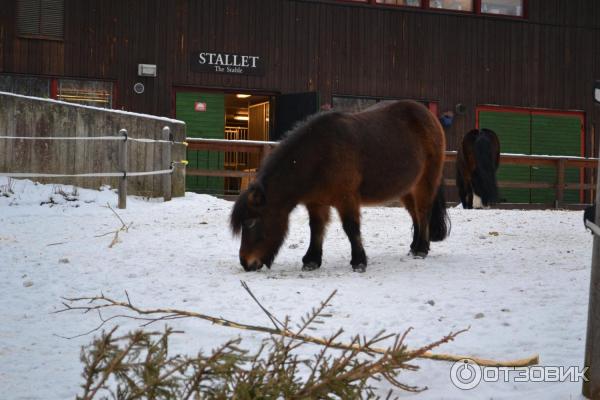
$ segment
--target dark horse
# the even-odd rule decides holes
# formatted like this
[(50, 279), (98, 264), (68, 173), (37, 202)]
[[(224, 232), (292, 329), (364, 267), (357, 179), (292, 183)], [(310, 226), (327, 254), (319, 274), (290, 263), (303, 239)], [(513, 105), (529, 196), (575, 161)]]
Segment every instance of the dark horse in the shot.
[(486, 128), (480, 130), (476, 129), (470, 131), (463, 138), (462, 143), (458, 150), (456, 164), (456, 180), (462, 205), (466, 209), (486, 207), (496, 202), (498, 198), (498, 191), (496, 173), (499, 165), (500, 151), (500, 144), (496, 133)]
[(428, 253), (430, 242), (443, 240), (448, 234), (448, 220), (441, 182), (445, 151), (445, 137), (439, 121), (421, 104), (411, 101), (381, 102), (365, 111), (356, 113), (326, 112), (312, 117), (292, 130), (264, 162), (251, 186), (238, 197), (231, 215), (231, 226), (233, 233), (242, 235), (239, 260), (246, 271), (259, 270), (264, 265), (270, 267), (287, 233), (289, 213), (299, 204), (304, 204), (309, 212), (310, 244), (303, 260), (303, 270), (313, 270), (321, 267), (323, 238), (332, 205), (337, 210), (351, 245), (351, 265), (355, 271), (365, 272), (367, 259), (362, 243), (360, 229), (360, 204), (372, 204), (400, 198), (413, 219), (413, 239), (410, 252), (415, 256), (424, 257)]

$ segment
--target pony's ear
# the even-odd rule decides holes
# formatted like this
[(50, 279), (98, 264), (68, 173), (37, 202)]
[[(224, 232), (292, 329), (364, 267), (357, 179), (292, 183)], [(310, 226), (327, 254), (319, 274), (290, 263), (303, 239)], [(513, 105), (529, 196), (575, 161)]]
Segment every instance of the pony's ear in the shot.
[(263, 188), (258, 185), (252, 185), (248, 190), (248, 204), (250, 207), (257, 208), (262, 206), (266, 203), (266, 199)]

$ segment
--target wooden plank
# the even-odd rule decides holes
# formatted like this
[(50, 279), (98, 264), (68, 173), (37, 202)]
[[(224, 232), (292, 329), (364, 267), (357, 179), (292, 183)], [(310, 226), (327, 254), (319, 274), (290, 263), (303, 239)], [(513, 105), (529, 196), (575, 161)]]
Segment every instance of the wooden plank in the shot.
[(565, 183), (564, 186), (565, 190), (574, 189), (576, 189), (591, 190), (596, 188), (596, 184), (591, 184), (571, 183)]
[(191, 176), (196, 176), (219, 177), (235, 177), (239, 178), (244, 177), (254, 177), (256, 173), (252, 172), (241, 171), (227, 170), (219, 170), (187, 168), (186, 171), (186, 175)]
[[(556, 184), (548, 183), (519, 182), (517, 181), (498, 181), (498, 187), (503, 188), (510, 188), (533, 189), (551, 189), (556, 187)], [(450, 187), (456, 185), (456, 179), (444, 179), (445, 185)], [(580, 187), (573, 187), (574, 189), (578, 189)], [(578, 184), (572, 184), (575, 185), (580, 185)]]
[(263, 145), (258, 143), (256, 146), (251, 146), (239, 144), (231, 143), (233, 144), (216, 143), (202, 142), (194, 142), (188, 141), (188, 150), (204, 150), (215, 151), (238, 152), (259, 153), (262, 151)]

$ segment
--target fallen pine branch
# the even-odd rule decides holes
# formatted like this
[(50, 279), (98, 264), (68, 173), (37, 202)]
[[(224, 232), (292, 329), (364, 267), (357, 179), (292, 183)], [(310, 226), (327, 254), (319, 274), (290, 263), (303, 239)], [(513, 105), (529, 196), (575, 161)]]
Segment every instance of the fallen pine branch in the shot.
[[(403, 343), (408, 331), (401, 335), (396, 335), (394, 343), (384, 355), (371, 355), (368, 349), (385, 338), (382, 331), (371, 338), (356, 336), (350, 340), (356, 349), (342, 351), (334, 356), (330, 352), (329, 344), (342, 334), (341, 330), (329, 337), (326, 343), (314, 358), (301, 357), (294, 352), (307, 343), (280, 336), (271, 336), (269, 341), (264, 341), (256, 353), (252, 353), (240, 347), (241, 338), (230, 340), (206, 355), (201, 352), (194, 356), (180, 355), (169, 355), (169, 336), (176, 332), (167, 326), (164, 333), (137, 331), (115, 338), (116, 326), (82, 350), (81, 359), (84, 364), (83, 394), (76, 399), (91, 400), (96, 398), (143, 399), (197, 399), (218, 400), (228, 398), (251, 399), (257, 398), (298, 400), (315, 399), (380, 399), (370, 382), (385, 380), (398, 389), (415, 393), (428, 389), (402, 383), (397, 378), (402, 371), (416, 371), (420, 368), (409, 363), (415, 356), (406, 352), (406, 347)], [(313, 322), (327, 317), (321, 307), (313, 310), (299, 329), (306, 328)], [(447, 337), (427, 347), (433, 347), (452, 339)], [(386, 398), (391, 399), (394, 391), (390, 389)]]
[[(295, 332), (278, 320), (259, 303), (246, 284), (242, 281), (242, 286), (247, 290), (273, 323), (274, 327), (269, 327), (245, 324), (221, 318), (184, 310), (165, 308), (145, 309), (134, 306), (126, 291), (127, 302), (118, 301), (102, 295), (93, 297), (63, 298), (63, 304), (65, 308), (53, 312), (58, 313), (70, 311), (81, 311), (85, 313), (92, 311), (97, 311), (101, 322), (96, 328), (79, 335), (65, 338), (70, 339), (90, 334), (99, 330), (108, 322), (117, 319), (130, 319), (144, 321), (142, 327), (161, 321), (186, 318), (195, 318), (209, 321), (222, 326), (265, 333), (294, 339), (303, 342), (321, 345), (340, 350), (355, 350), (366, 351), (358, 345), (339, 342), (335, 342), (305, 334), (301, 331)], [(524, 358), (512, 360), (496, 360), (463, 355), (436, 353), (429, 351), (433, 348), (453, 340), (457, 335), (466, 332), (470, 328), (466, 328), (449, 334), (434, 344), (417, 349), (407, 349), (406, 352), (415, 358), (454, 362), (465, 359), (469, 359), (481, 366), (496, 367), (524, 367), (539, 364), (539, 355), (534, 355)], [(133, 312), (138, 315), (116, 314), (104, 320), (101, 312), (105, 309), (122, 308)], [(368, 352), (376, 354), (386, 354), (390, 349), (374, 347), (368, 347)], [(327, 305), (335, 295), (337, 291), (333, 291), (325, 301), (321, 303), (321, 307)], [(386, 335), (382, 340), (395, 335)]]

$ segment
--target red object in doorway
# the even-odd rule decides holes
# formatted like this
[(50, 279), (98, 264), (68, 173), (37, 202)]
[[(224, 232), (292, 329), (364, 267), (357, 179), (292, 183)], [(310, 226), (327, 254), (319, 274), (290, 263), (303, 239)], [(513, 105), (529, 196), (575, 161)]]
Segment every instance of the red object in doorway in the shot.
[(197, 112), (205, 112), (206, 110), (207, 104), (204, 102), (195, 102), (194, 105), (194, 110)]

